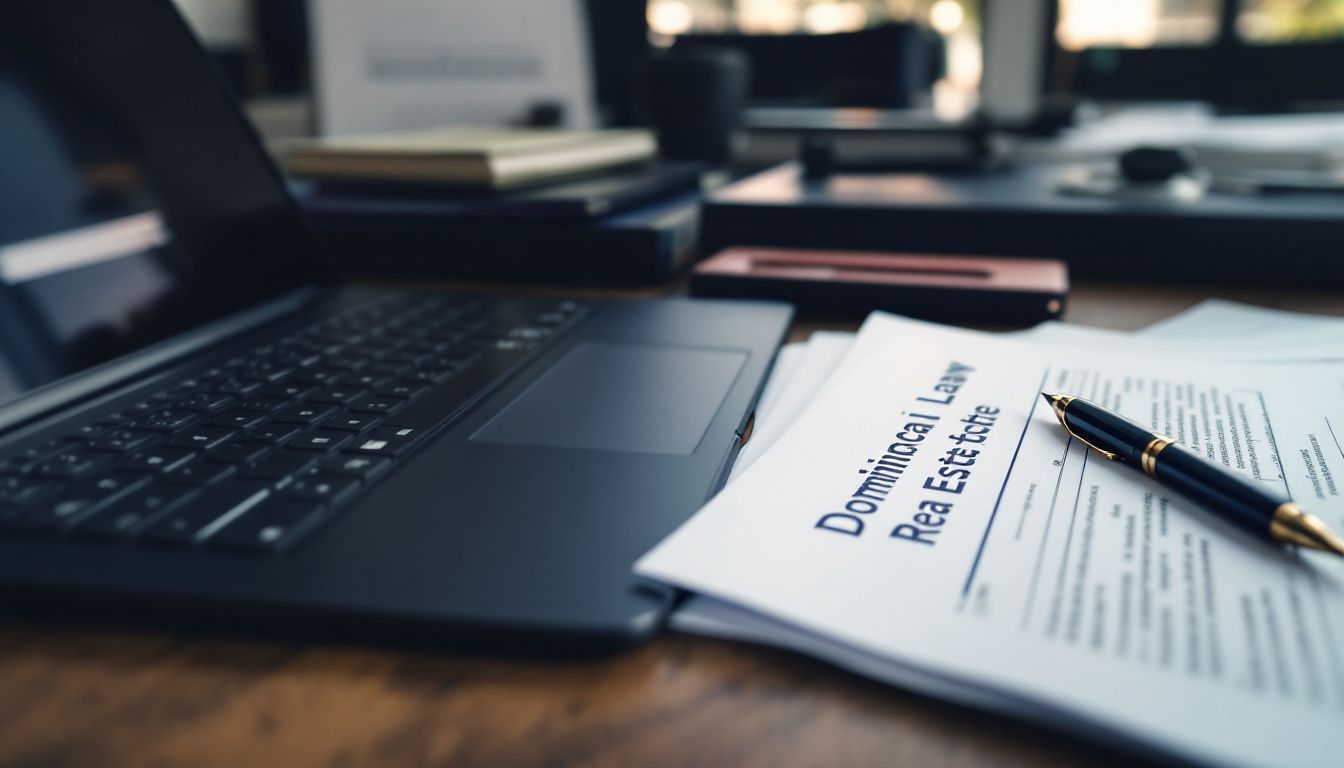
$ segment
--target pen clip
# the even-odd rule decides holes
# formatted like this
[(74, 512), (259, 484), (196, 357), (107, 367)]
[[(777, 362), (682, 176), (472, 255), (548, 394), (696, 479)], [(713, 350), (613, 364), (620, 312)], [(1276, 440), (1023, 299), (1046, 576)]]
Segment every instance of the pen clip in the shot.
[(1055, 396), (1051, 403), (1052, 409), (1061, 425), (1069, 435), (1083, 444), (1099, 452), (1109, 460), (1116, 460), (1119, 456), (1114, 452), (1105, 450), (1085, 439), (1072, 430), (1065, 417), (1065, 409), (1074, 398), (1070, 396)]

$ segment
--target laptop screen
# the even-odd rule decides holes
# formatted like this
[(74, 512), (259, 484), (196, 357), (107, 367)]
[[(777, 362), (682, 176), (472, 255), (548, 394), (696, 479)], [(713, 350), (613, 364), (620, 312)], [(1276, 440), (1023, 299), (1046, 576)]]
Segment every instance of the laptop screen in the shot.
[(204, 54), (168, 0), (21, 0), (0, 4), (0, 407), (36, 388), (316, 281), (326, 270), (276, 174)]

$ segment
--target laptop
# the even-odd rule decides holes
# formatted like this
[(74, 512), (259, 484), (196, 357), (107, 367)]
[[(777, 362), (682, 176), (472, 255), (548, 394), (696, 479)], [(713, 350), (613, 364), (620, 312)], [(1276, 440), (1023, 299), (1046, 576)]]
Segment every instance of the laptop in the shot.
[(557, 652), (585, 652), (634, 644), (657, 632), (678, 596), (630, 575), (630, 564), (718, 490), (746, 434), (757, 396), (792, 315), (785, 305), (697, 300), (591, 301), (342, 287), (318, 251), (272, 163), (169, 0), (31, 0), (0, 8), (0, 409), (0, 605), (47, 619), (126, 623)]

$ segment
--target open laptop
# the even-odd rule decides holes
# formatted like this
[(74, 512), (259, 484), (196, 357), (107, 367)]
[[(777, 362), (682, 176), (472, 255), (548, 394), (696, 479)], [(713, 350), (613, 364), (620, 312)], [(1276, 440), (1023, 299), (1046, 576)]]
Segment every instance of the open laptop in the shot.
[(682, 300), (594, 302), (340, 288), (314, 247), (275, 169), (169, 0), (20, 0), (0, 11), (0, 605), (60, 618), (306, 632), (316, 635), (582, 651), (637, 642), (657, 631), (676, 596), (630, 575), (630, 562), (700, 506), (724, 480), (791, 314), (787, 306)]

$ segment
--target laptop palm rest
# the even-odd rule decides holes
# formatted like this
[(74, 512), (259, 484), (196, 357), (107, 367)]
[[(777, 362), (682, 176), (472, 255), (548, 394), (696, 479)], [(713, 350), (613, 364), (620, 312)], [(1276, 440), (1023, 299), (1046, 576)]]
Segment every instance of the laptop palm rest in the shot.
[(691, 455), (696, 449), (749, 356), (745, 351), (713, 348), (586, 342), (572, 349), (469, 438), (473, 441), (505, 444), (672, 455)]

